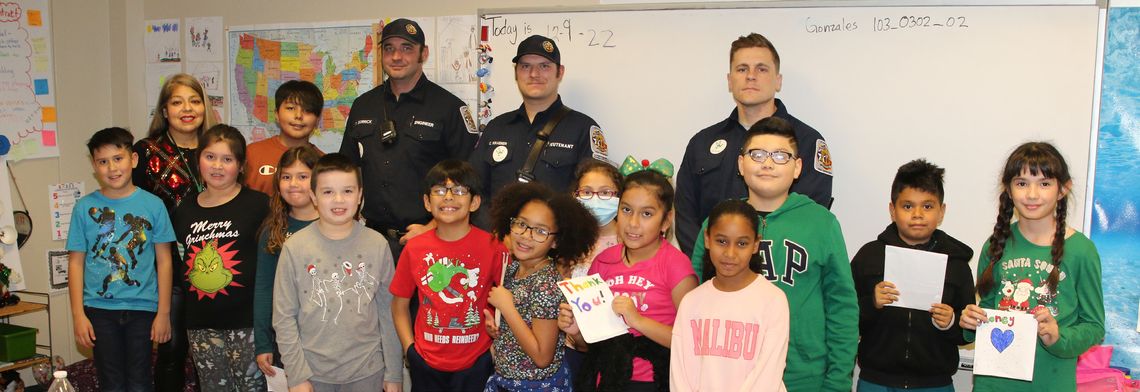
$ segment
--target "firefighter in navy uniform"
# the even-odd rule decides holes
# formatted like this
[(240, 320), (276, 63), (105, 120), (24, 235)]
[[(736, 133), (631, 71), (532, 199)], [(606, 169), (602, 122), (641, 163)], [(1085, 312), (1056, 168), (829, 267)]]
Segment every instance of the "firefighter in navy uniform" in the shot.
[(772, 116), (783, 118), (793, 126), (798, 146), (796, 154), (804, 163), (804, 168), (790, 190), (804, 195), (830, 209), (832, 198), (832, 167), (831, 156), (825, 140), (818, 131), (789, 114), (785, 106), (775, 95), (781, 88), (782, 80), (779, 56), (772, 43), (760, 34), (753, 33), (733, 41), (731, 47), (728, 86), (736, 105), (727, 118), (697, 133), (687, 145), (680, 169), (677, 173), (676, 222), (678, 243), (685, 254), (691, 254), (702, 223), (717, 203), (726, 199), (740, 199), (748, 197), (748, 191), (738, 169), (737, 161), (747, 129), (760, 120)]
[(381, 63), (387, 79), (383, 84), (361, 95), (354, 101), (346, 125), (340, 152), (348, 156), (361, 167), (364, 187), (363, 215), (367, 226), (383, 234), (387, 238), (396, 260), (406, 239), (426, 230), (431, 217), (423, 205), (423, 180), (429, 169), (444, 159), (467, 159), (478, 137), (478, 129), (466, 104), (454, 95), (427, 79), (423, 74), (423, 64), (429, 56), (429, 49), (425, 44), (424, 32), (416, 22), (399, 18), (384, 26), (380, 38)]
[[(504, 113), (491, 120), (484, 129), (482, 136), (469, 160), (480, 177), (485, 201), (490, 200), (499, 189), (513, 182), (541, 182), (560, 192), (567, 192), (574, 179), (574, 172), (579, 162), (591, 158), (607, 160), (607, 146), (603, 132), (593, 118), (564, 106), (558, 93), (558, 87), (565, 74), (565, 66), (561, 65), (559, 49), (553, 40), (535, 34), (521, 42), (513, 60), (515, 77), (523, 102), (517, 110)], [(542, 146), (535, 147), (547, 125), (554, 125)]]

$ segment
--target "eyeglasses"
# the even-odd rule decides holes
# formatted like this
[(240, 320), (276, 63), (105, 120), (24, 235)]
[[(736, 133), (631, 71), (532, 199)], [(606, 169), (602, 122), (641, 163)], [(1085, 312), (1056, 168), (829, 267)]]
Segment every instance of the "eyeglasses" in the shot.
[(796, 158), (795, 155), (789, 152), (781, 151), (768, 152), (768, 151), (761, 149), (753, 149), (745, 152), (745, 155), (752, 159), (755, 163), (763, 163), (770, 156), (775, 164), (783, 165)]
[(435, 185), (430, 188), (430, 193), (433, 195), (443, 197), (449, 192), (454, 196), (464, 196), (469, 194), (470, 190), (467, 186), (459, 185), (443, 186), (445, 185)]
[(590, 199), (596, 196), (597, 197), (602, 200), (608, 200), (618, 195), (618, 191), (605, 189), (603, 190), (595, 191), (584, 189), (580, 189), (575, 191), (575, 196), (581, 199), (586, 200)]
[(552, 232), (544, 228), (529, 226), (528, 224), (517, 218), (511, 218), (510, 221), (511, 232), (518, 235), (522, 236), (529, 230), (531, 233), (531, 238), (540, 243), (545, 242), (549, 237), (559, 233), (555, 232)]

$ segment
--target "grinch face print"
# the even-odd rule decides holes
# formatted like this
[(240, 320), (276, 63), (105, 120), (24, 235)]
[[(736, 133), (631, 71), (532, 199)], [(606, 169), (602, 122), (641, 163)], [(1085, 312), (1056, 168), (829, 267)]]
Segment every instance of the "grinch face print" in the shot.
[(191, 255), (187, 263), (189, 268), (187, 272), (188, 278), (191, 284), (191, 290), (197, 292), (199, 301), (204, 297), (213, 298), (220, 294), (228, 295), (226, 288), (232, 286), (242, 286), (234, 282), (233, 278), (237, 271), (234, 267), (242, 261), (236, 260), (237, 251), (228, 249), (237, 242), (233, 240), (219, 247), (217, 238), (204, 243), (199, 247), (191, 244)]

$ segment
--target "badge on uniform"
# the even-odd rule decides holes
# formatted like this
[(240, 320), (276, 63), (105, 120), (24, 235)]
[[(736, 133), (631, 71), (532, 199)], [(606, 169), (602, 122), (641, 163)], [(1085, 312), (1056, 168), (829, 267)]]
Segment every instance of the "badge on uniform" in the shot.
[(606, 161), (608, 158), (608, 146), (601, 128), (595, 125), (590, 127), (590, 142), (593, 158), (599, 160)]
[(492, 153), (492, 157), (493, 161), (497, 163), (505, 160), (508, 155), (508, 148), (503, 145), (499, 145), (493, 149)]
[(468, 132), (472, 134), (480, 134), (479, 130), (475, 123), (473, 116), (469, 110), (468, 106), (462, 106), (459, 110), (465, 126)]
[(724, 139), (718, 139), (712, 143), (709, 150), (711, 154), (715, 155), (719, 154), (725, 150), (727, 146), (727, 141)]
[(816, 141), (814, 169), (817, 171), (830, 176), (834, 174), (833, 173), (832, 161), (829, 150), (826, 143), (822, 138)]

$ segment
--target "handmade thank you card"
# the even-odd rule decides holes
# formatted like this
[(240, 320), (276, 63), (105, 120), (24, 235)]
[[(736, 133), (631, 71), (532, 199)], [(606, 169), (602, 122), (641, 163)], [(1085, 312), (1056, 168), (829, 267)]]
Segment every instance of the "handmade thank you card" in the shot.
[(574, 278), (561, 281), (558, 285), (573, 311), (576, 322), (586, 343), (593, 343), (627, 333), (629, 328), (619, 316), (613, 312), (612, 307), (614, 296), (607, 283), (597, 274)]
[(1037, 340), (1037, 320), (1029, 313), (984, 309), (988, 319), (977, 328), (975, 343), (974, 374), (1032, 381)]

